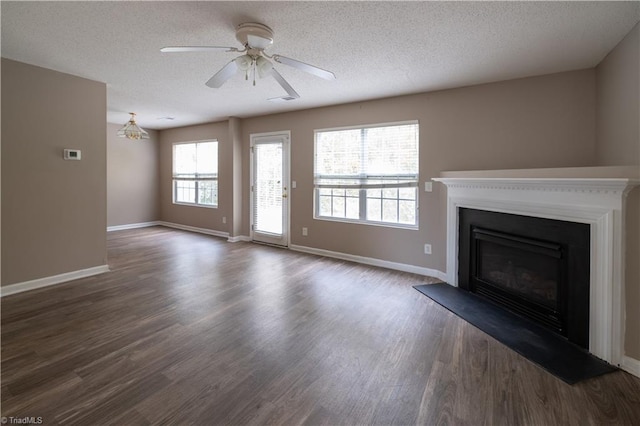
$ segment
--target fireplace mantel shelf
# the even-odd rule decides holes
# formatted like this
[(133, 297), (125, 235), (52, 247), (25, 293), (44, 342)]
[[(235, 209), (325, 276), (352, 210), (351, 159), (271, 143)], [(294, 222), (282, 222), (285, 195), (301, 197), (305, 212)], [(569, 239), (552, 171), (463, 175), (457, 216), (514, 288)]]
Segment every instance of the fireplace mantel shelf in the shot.
[(459, 207), (590, 224), (591, 235), (590, 256), (590, 290), (589, 351), (598, 357), (613, 364), (620, 364), (623, 354), (624, 306), (623, 284), (624, 276), (624, 227), (625, 205), (628, 192), (640, 183), (639, 167), (589, 167), (585, 168), (442, 172), (441, 177), (432, 179), (447, 186), (447, 282), (453, 286), (458, 286), (458, 247)]
[(547, 179), (582, 179), (619, 178), (640, 179), (640, 166), (598, 166), (596, 167), (579, 167), (557, 168), (519, 169), (476, 170), (456, 171), (444, 171), (439, 175), (443, 178), (519, 178), (536, 179), (534, 178)]
[(444, 184), (450, 188), (455, 188), (509, 190), (573, 192), (598, 193), (607, 193), (612, 192), (617, 193), (627, 191), (640, 183), (640, 179), (624, 178), (501, 178), (453, 177), (445, 177), (441, 178), (434, 178), (433, 180)]

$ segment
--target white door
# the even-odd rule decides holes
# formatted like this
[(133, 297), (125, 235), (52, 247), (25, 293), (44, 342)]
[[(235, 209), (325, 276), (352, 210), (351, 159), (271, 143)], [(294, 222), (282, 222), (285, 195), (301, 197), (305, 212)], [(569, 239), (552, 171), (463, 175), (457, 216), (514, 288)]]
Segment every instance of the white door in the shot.
[(251, 135), (251, 208), (252, 212), (251, 229), (251, 236), (254, 241), (284, 246), (288, 246), (289, 208), (289, 132), (278, 132), (280, 133), (258, 134)]

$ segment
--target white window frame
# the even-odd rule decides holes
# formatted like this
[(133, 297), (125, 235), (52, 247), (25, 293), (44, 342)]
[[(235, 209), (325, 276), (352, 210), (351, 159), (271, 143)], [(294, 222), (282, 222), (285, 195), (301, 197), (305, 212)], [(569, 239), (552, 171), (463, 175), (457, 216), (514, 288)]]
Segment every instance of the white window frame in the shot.
[[(314, 206), (313, 210), (314, 219), (319, 220), (362, 224), (369, 225), (417, 230), (419, 226), (419, 172), (392, 176), (396, 183), (383, 183), (371, 184), (366, 181), (384, 178), (389, 179), (389, 176), (367, 176), (361, 175), (347, 177), (352, 180), (359, 179), (361, 184), (346, 185), (338, 183), (334, 185), (318, 182), (333, 179), (339, 179), (345, 177), (321, 175), (317, 174), (317, 137), (319, 133), (326, 132), (357, 129), (362, 130), (374, 128), (413, 125), (418, 126), (417, 144), (416, 148), (419, 154), (419, 120), (406, 121), (331, 128), (319, 129), (314, 129)], [(367, 189), (396, 189), (415, 188), (415, 223), (411, 224), (396, 222), (367, 220), (367, 200), (372, 198), (367, 198)], [(320, 215), (320, 189), (345, 189), (358, 190), (359, 218), (350, 218)], [(402, 199), (398, 190), (396, 199), (399, 203)], [(392, 198), (385, 198), (381, 193), (381, 204), (383, 199), (394, 199)], [(332, 195), (332, 203), (334, 197), (341, 197)], [(345, 194), (345, 198), (351, 198)]]
[[(181, 142), (176, 142), (172, 144), (172, 200), (173, 204), (208, 208), (218, 208), (219, 202), (219, 187), (218, 178), (219, 172), (212, 174), (208, 174), (202, 175), (197, 173), (192, 173), (182, 176), (175, 171), (175, 150), (178, 145), (195, 145), (207, 143), (216, 143), (216, 150), (219, 154), (219, 143), (217, 139), (212, 139), (210, 140), (191, 141)], [(216, 182), (215, 204), (207, 204), (199, 203), (199, 191), (198, 182), (207, 181)], [(195, 182), (195, 187), (194, 202), (181, 201), (177, 201), (176, 198), (179, 182)], [(219, 155), (216, 167), (218, 170), (219, 164)]]

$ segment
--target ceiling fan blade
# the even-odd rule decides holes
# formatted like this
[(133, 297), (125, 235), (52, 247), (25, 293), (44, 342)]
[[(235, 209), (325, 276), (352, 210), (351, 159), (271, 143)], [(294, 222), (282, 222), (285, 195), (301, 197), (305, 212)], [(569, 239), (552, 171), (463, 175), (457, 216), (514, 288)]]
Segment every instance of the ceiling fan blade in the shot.
[(238, 67), (234, 59), (227, 64), (221, 69), (212, 77), (206, 82), (206, 85), (212, 88), (217, 88), (221, 87), (224, 83), (234, 75), (238, 69)]
[(273, 59), (278, 62), (287, 65), (297, 68), (301, 70), (325, 79), (330, 80), (336, 80), (335, 74), (331, 72), (300, 61), (278, 55), (273, 55)]
[(270, 73), (274, 78), (282, 87), (286, 92), (290, 96), (286, 97), (271, 98), (267, 100), (291, 100), (296, 99), (300, 97), (298, 93), (294, 90), (278, 71), (272, 68)]
[(212, 46), (171, 46), (167, 47), (164, 47), (159, 50), (164, 53), (187, 52), (215, 51), (238, 51), (238, 49), (234, 47)]

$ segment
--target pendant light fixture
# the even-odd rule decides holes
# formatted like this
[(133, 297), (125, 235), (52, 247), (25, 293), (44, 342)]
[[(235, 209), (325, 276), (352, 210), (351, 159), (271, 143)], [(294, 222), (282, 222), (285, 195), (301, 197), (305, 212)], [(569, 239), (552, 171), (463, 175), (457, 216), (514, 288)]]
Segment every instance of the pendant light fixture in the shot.
[(132, 140), (149, 139), (149, 135), (146, 131), (139, 127), (135, 121), (135, 113), (130, 113), (131, 116), (129, 120), (121, 129), (117, 131), (117, 136), (130, 139)]

